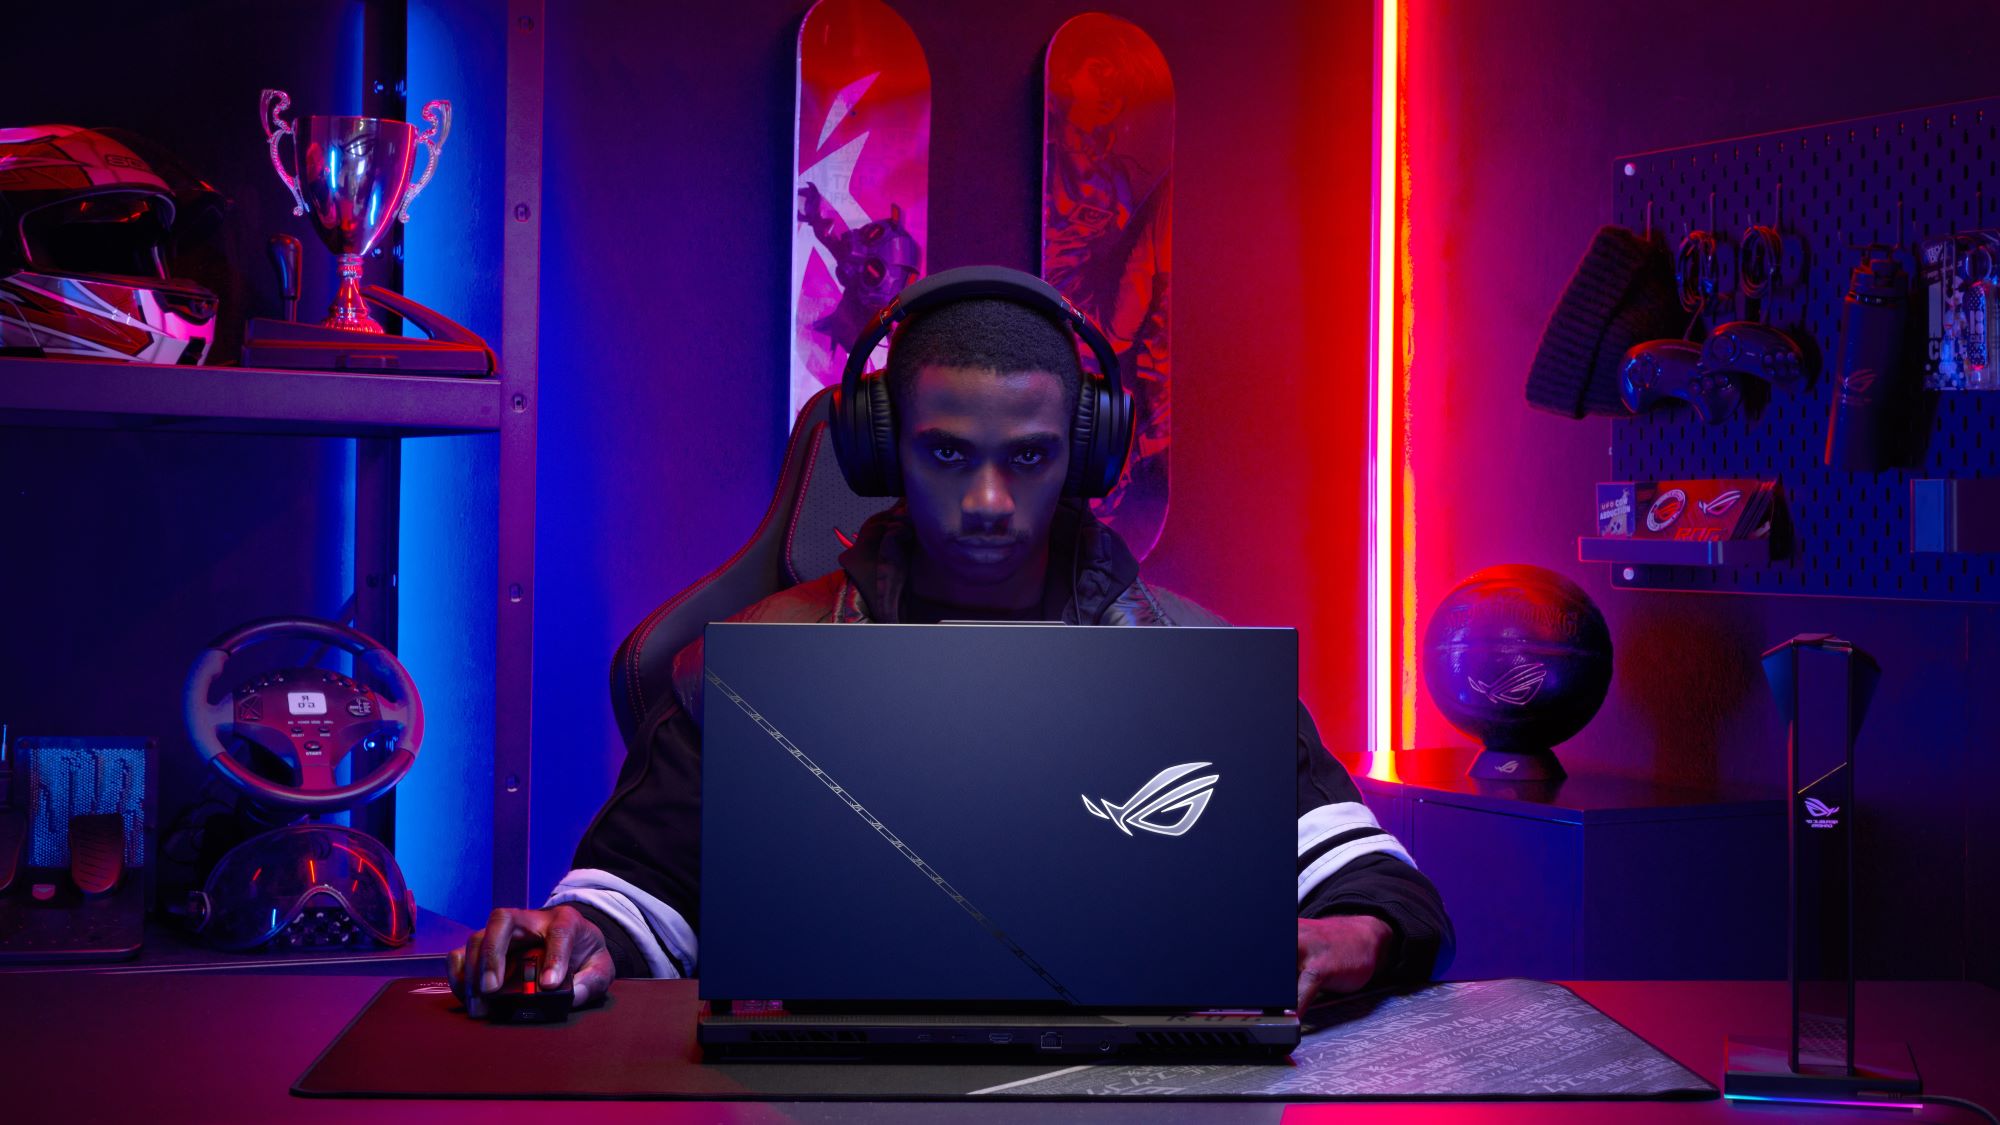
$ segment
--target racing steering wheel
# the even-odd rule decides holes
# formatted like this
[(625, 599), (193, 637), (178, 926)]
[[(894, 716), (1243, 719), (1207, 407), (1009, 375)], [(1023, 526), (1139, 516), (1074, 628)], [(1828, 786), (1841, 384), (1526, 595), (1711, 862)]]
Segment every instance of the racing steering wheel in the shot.
[[(371, 800), (398, 782), (413, 765), (423, 734), (422, 705), (413, 681), (396, 657), (374, 639), (344, 625), (312, 618), (273, 618), (254, 621), (214, 641), (195, 661), (184, 690), (183, 709), (189, 734), (201, 755), (251, 796), (284, 806), (321, 813), (349, 809)], [(327, 669), (297, 668), (272, 672), (235, 688), (219, 701), (212, 698), (228, 660), (252, 645), (279, 638), (303, 638), (338, 647), (355, 655), (357, 674), (366, 669), (379, 688)], [(258, 775), (226, 752), (225, 739), (241, 737), (293, 764), (299, 781), (290, 786)], [(393, 739), (397, 749), (365, 776), (342, 786), (336, 782), (335, 768), (356, 746)]]

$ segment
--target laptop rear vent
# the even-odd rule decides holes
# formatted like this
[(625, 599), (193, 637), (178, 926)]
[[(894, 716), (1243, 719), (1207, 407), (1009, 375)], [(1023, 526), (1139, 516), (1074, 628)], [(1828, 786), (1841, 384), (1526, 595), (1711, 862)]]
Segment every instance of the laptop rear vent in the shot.
[(1142, 1046), (1155, 1050), (1208, 1050), (1249, 1047), (1255, 1045), (1252, 1035), (1239, 1031), (1192, 1030), (1188, 1031), (1139, 1031), (1136, 1036)]

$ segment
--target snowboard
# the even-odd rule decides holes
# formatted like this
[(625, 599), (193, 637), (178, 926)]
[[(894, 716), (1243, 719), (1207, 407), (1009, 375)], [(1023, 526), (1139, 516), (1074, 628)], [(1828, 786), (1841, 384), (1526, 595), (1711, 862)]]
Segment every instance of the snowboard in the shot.
[(792, 208), (792, 325), (789, 411), (783, 421), (787, 434), (800, 408), (823, 387), (837, 384), (851, 347), (876, 312), (922, 273), (926, 242), (931, 80), (924, 53), (910, 27), (881, 0), (820, 0), (805, 15), (799, 35)]
[(1103, 330), (1118, 352), (1123, 384), (1134, 393), (1136, 415), (1134, 441), (1123, 475), (1109, 495), (1093, 501), (1093, 511), (1116, 530), (1137, 557), (1143, 560), (1157, 542), (1168, 508), (1170, 423), (1169, 286), (1171, 275), (1171, 174), (1173, 154), (1174, 90), (1166, 60), (1152, 39), (1132, 23), (1097, 12), (1071, 18), (1055, 33), (1045, 56), (1042, 275)]

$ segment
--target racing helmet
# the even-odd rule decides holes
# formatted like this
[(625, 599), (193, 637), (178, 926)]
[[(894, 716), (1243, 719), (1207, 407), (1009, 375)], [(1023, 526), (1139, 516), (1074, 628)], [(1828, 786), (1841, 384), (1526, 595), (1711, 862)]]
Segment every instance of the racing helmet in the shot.
[(102, 132), (63, 124), (0, 129), (0, 354), (60, 355), (167, 364), (199, 364), (206, 358), (214, 342), (218, 299), (202, 285), (167, 276), (177, 206), (174, 188), (130, 147)]

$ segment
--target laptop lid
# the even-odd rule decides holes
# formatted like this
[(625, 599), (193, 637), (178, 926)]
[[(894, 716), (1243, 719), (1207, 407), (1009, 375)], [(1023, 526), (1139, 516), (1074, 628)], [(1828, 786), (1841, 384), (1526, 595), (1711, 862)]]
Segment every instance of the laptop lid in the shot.
[(703, 999), (1020, 1004), (1106, 1008), (1290, 1008), (1295, 998), (1296, 631), (1246, 628), (1084, 628), (1056, 625), (820, 625), (714, 623), (706, 629), (700, 980)]

